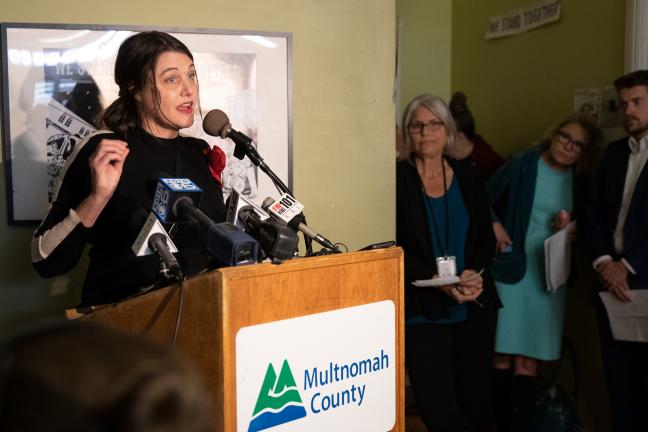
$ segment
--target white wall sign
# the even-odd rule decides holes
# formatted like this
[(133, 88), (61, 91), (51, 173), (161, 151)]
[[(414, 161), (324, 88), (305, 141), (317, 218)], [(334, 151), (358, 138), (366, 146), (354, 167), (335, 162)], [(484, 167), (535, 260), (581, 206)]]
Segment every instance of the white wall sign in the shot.
[(269, 429), (273, 432), (300, 431), (306, 430), (310, 432), (340, 430), (387, 432), (395, 426), (396, 413), (395, 307), (391, 300), (243, 328), (236, 335), (237, 432), (251, 432)]
[(521, 33), (559, 20), (561, 13), (561, 0), (548, 0), (530, 7), (522, 8), (513, 11), (502, 15), (490, 17), (486, 33), (486, 39), (491, 39), (508, 36)]

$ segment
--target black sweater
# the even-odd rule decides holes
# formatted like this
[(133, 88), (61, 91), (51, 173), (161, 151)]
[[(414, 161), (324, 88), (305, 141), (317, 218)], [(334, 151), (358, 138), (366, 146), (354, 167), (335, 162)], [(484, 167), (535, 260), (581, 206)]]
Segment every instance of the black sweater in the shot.
[[(411, 159), (397, 162), (397, 242), (405, 251), (405, 306), (406, 318), (421, 315), (432, 320), (449, 317), (449, 306), (455, 301), (435, 287), (416, 287), (411, 284), (414, 280), (429, 279), (437, 273), (435, 257), (432, 248), (422, 193), (422, 187), (414, 161)], [(462, 197), (469, 216), (469, 229), (465, 247), (465, 268), (478, 271), (483, 268), (484, 289), (478, 300), (486, 309), (496, 308), (501, 306), (489, 269), (495, 250), (495, 239), (492, 227), (489, 205), (484, 183), (478, 177), (469, 162), (448, 160), (459, 183)], [(469, 302), (470, 313), (475, 314), (480, 309), (474, 302)]]
[[(68, 162), (62, 182), (47, 216), (35, 233), (32, 243), (32, 260), (35, 268), (44, 278), (64, 274), (76, 266), (87, 243), (92, 246), (89, 252), (90, 262), (83, 287), (82, 304), (98, 304), (118, 301), (142, 288), (158, 282), (159, 261), (156, 256), (136, 257), (131, 247), (143, 223), (143, 213), (151, 208), (151, 182), (156, 173), (164, 173), (174, 177), (188, 177), (203, 189), (199, 208), (217, 223), (225, 220), (225, 210), (221, 188), (210, 174), (205, 153), (210, 147), (203, 140), (187, 137), (168, 139), (155, 138), (141, 130), (130, 135), (128, 140), (129, 152), (116, 190), (92, 228), (84, 228), (73, 211), (91, 192), (89, 159), (102, 138), (118, 139), (115, 134), (104, 133), (93, 136), (75, 152)], [(186, 275), (198, 273), (210, 265), (205, 236), (193, 222), (177, 223), (173, 240), (180, 252), (176, 256)]]

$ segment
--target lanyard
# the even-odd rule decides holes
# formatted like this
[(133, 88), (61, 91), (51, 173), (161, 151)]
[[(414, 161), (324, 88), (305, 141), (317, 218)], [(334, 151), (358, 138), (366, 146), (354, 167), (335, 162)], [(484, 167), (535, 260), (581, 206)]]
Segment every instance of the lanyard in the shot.
[(443, 181), (443, 187), (444, 191), (443, 195), (444, 207), (444, 213), (445, 243), (441, 245), (441, 236), (438, 231), (438, 225), (435, 219), (434, 213), (429, 203), (429, 199), (425, 190), (425, 187), (421, 179), (420, 175), (418, 175), (420, 185), (424, 195), (424, 201), (430, 215), (433, 220), (433, 234), (443, 253), (443, 257), (448, 257), (449, 237), (449, 209), (447, 193), (448, 194), (446, 179), (445, 161), (443, 157), (441, 158)]

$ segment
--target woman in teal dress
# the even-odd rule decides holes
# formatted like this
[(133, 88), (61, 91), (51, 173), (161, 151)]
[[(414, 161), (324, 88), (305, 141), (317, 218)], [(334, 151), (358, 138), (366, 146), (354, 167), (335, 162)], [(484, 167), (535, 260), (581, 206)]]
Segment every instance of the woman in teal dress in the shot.
[[(579, 166), (587, 164), (592, 143), (598, 136), (598, 131), (593, 125), (578, 119), (569, 119), (560, 124), (551, 137), (538, 147), (515, 156), (492, 177), (488, 184), (489, 197), (494, 207), (502, 210), (496, 214), (493, 226), (497, 240), (497, 254), (492, 266), (492, 271), (503, 306), (498, 314), (494, 361), (493, 365), (499, 430), (533, 431), (533, 412), (536, 396), (538, 362), (560, 359), (564, 308), (566, 292), (564, 287), (552, 293), (547, 292), (545, 279), (544, 240), (566, 226), (571, 215), (578, 212), (580, 194), (576, 191), (581, 181)], [(505, 206), (497, 200), (506, 197)]]

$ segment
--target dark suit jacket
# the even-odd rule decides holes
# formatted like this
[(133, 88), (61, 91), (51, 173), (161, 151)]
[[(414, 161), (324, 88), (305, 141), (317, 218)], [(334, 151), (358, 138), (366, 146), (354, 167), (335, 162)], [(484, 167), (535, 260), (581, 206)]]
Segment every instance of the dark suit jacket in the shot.
[(591, 194), (585, 218), (588, 244), (592, 260), (604, 255), (609, 255), (616, 259), (624, 258), (634, 269), (637, 275), (630, 274), (628, 280), (631, 289), (648, 289), (648, 165), (647, 163), (638, 179), (631, 201), (623, 232), (623, 253), (620, 255), (615, 252), (613, 237), (621, 205), (630, 151), (627, 138), (609, 144), (605, 151), (597, 172), (594, 189)]
[[(411, 159), (397, 163), (397, 242), (405, 251), (405, 274), (406, 318), (422, 315), (431, 320), (448, 317), (449, 307), (454, 302), (451, 298), (437, 289), (429, 287), (416, 287), (411, 284), (414, 280), (428, 279), (437, 273), (435, 257), (432, 248), (421, 184), (416, 168)], [(483, 268), (484, 290), (478, 300), (487, 308), (497, 308), (501, 305), (489, 270), (489, 266), (495, 251), (495, 239), (492, 228), (489, 206), (484, 183), (480, 180), (469, 161), (460, 161), (448, 160), (454, 171), (469, 217), (470, 223), (465, 249), (465, 268), (479, 270)], [(473, 302), (469, 303), (470, 313), (478, 313), (479, 309)]]

